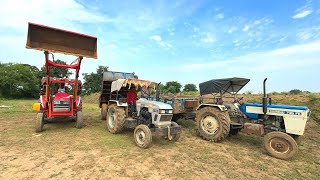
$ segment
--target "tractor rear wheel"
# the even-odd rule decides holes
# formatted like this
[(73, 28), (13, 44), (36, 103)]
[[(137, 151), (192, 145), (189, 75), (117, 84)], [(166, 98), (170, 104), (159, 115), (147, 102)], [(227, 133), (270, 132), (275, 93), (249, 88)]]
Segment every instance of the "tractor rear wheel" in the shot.
[(117, 107), (117, 106), (113, 104), (114, 105), (110, 105), (107, 114), (107, 127), (109, 131), (110, 132), (114, 134), (121, 132), (124, 126), (125, 122), (125, 110), (121, 107)]
[(83, 127), (83, 115), (82, 111), (77, 111), (76, 120), (76, 128), (80, 129), (81, 128)]
[(217, 142), (221, 141), (227, 137), (229, 133), (230, 129), (230, 118), (227, 112), (223, 112), (218, 109), (214, 107), (205, 107), (197, 111), (195, 120), (196, 122), (197, 130), (199, 134), (203, 139), (212, 141)]
[(106, 120), (108, 108), (106, 103), (103, 103), (101, 106), (101, 120)]
[(149, 148), (152, 144), (152, 135), (150, 130), (149, 127), (143, 124), (137, 126), (134, 131), (134, 135), (135, 143), (141, 148), (145, 148), (143, 149)]
[(37, 115), (35, 125), (35, 132), (37, 133), (43, 131), (44, 121), (44, 113), (37, 113)]
[(286, 160), (291, 158), (296, 154), (298, 150), (298, 146), (296, 141), (289, 135), (285, 133), (281, 132), (271, 132), (265, 135), (263, 145), (266, 150), (270, 155), (279, 159), (281, 159)]

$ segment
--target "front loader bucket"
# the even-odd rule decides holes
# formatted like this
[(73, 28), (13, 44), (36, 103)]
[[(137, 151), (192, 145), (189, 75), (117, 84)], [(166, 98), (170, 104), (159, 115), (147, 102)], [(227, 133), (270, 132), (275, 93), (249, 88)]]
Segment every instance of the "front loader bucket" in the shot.
[(97, 38), (95, 37), (77, 33), (55, 28), (36, 24), (33, 23), (29, 23), (28, 31), (28, 35), (27, 39), (26, 48), (35, 49), (43, 51), (56, 52), (73, 55), (91, 58), (97, 58)]

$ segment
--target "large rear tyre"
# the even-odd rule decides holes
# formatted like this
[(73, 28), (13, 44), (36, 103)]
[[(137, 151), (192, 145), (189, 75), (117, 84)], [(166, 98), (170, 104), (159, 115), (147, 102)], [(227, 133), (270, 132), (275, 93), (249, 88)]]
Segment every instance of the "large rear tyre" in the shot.
[(285, 133), (281, 132), (271, 132), (266, 135), (265, 134), (263, 145), (266, 150), (268, 153), (270, 155), (276, 158), (286, 160), (291, 158), (296, 154), (298, 150), (298, 146), (296, 141), (289, 135)]
[(35, 132), (38, 133), (43, 131), (44, 121), (44, 113), (37, 113), (37, 115), (35, 125)]
[(138, 126), (137, 126), (134, 131), (134, 136), (135, 142), (138, 147), (143, 148), (145, 149), (150, 147), (152, 144), (152, 135), (150, 130), (147, 125), (142, 124)]
[(220, 142), (228, 136), (230, 129), (230, 118), (227, 112), (223, 112), (218, 109), (214, 107), (205, 107), (197, 111), (195, 120), (196, 122), (197, 130), (199, 134), (203, 139), (212, 141), (216, 142)]
[(108, 108), (106, 103), (103, 103), (101, 106), (101, 120), (106, 120), (107, 116), (107, 114)]
[[(178, 133), (173, 135), (172, 136), (172, 137), (171, 141), (175, 141), (174, 142), (179, 140), (180, 138), (181, 132)], [(176, 122), (171, 122), (171, 127), (174, 127), (179, 126)]]
[(107, 114), (107, 127), (109, 131), (110, 132), (114, 134), (118, 133), (122, 131), (125, 123), (125, 110), (122, 108), (115, 105), (110, 105)]
[(83, 127), (83, 115), (82, 111), (77, 111), (76, 120), (76, 128), (79, 129)]

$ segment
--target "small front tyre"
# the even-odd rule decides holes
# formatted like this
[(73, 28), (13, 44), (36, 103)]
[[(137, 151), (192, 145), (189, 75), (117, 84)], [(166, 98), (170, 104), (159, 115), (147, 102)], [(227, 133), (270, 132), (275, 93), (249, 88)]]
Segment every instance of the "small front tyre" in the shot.
[(44, 121), (44, 113), (37, 113), (37, 116), (35, 126), (35, 132), (38, 133), (43, 131)]
[(134, 131), (134, 135), (135, 143), (141, 148), (147, 149), (148, 148), (152, 145), (152, 135), (150, 130), (149, 127), (143, 124), (142, 124), (138, 126), (137, 126)]
[(79, 129), (83, 127), (83, 115), (82, 111), (78, 111), (76, 117), (76, 128)]
[(291, 158), (296, 154), (298, 150), (298, 146), (296, 141), (289, 135), (285, 133), (281, 132), (271, 132), (266, 135), (265, 134), (263, 145), (266, 150), (268, 153), (270, 155), (276, 158), (280, 159), (287, 160)]

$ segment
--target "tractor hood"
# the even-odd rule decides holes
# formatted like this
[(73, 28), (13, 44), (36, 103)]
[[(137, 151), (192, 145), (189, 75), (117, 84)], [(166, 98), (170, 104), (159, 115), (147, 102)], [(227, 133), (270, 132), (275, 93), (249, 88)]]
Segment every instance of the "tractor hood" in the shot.
[(144, 98), (140, 98), (137, 102), (138, 103), (140, 103), (142, 107), (143, 104), (145, 107), (149, 107), (147, 106), (151, 107), (152, 106), (158, 109), (165, 109), (172, 110), (172, 106), (168, 104), (162, 102), (154, 101), (150, 101)]
[(54, 96), (54, 100), (62, 100), (69, 101), (70, 99), (70, 98), (69, 94), (65, 93), (56, 93)]

